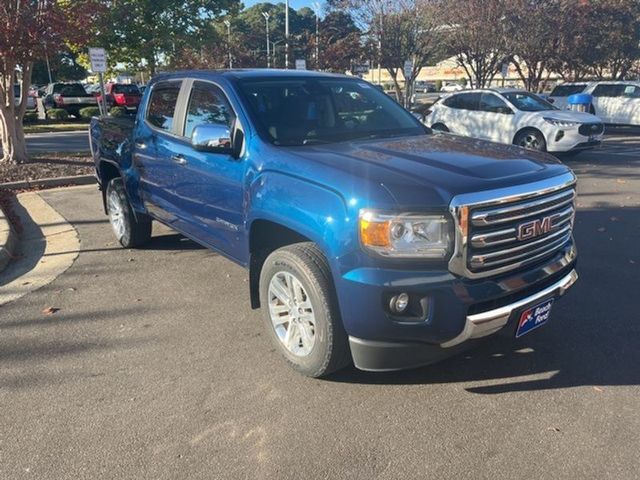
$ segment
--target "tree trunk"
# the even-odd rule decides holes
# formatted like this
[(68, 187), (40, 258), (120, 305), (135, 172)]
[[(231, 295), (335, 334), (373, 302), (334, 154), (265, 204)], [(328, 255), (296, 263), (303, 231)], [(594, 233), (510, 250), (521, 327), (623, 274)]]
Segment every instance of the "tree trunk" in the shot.
[(32, 67), (32, 63), (26, 64), (23, 69), (23, 84), (21, 90), (21, 102), (17, 107), (15, 104), (14, 89), (15, 65), (10, 62), (6, 62), (3, 66), (4, 74), (0, 79), (0, 145), (2, 149), (2, 155), (0, 158), (0, 162), (4, 163), (8, 162), (19, 163), (27, 162), (28, 158), (23, 127), (23, 120), (26, 109), (27, 98), (31, 82)]

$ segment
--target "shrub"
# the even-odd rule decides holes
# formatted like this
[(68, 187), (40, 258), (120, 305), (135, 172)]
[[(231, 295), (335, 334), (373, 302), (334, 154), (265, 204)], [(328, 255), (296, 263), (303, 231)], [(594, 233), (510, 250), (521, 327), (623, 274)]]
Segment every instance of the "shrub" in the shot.
[(436, 80), (435, 84), (435, 88), (438, 93), (442, 88), (442, 80)]
[(100, 116), (100, 109), (97, 107), (86, 107), (79, 110), (79, 114), (82, 119), (90, 119), (94, 117)]
[(38, 120), (38, 113), (34, 112), (28, 112), (24, 114), (23, 123), (27, 124), (36, 123)]
[(69, 116), (69, 115), (66, 110), (62, 109), (54, 109), (56, 108), (47, 110), (46, 115), (47, 119), (56, 120), (67, 120)]
[(114, 117), (125, 117), (129, 116), (127, 109), (123, 107), (114, 107), (110, 109), (109, 114)]

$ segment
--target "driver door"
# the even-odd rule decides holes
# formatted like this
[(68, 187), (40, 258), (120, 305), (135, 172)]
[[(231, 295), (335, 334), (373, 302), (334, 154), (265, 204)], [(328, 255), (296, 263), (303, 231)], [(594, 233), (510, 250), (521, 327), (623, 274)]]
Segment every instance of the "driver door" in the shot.
[(173, 152), (180, 181), (176, 183), (174, 193), (180, 211), (184, 217), (186, 233), (235, 259), (242, 261), (245, 255), (242, 246), (244, 227), (243, 183), (245, 166), (243, 158), (235, 158), (230, 154), (199, 151), (192, 146), (191, 135), (196, 126), (206, 124), (223, 126), (231, 132), (240, 128), (236, 114), (223, 90), (216, 84), (205, 81), (186, 80), (190, 86), (184, 124), (180, 132), (180, 141), (174, 143)]
[(487, 92), (483, 92), (480, 98), (478, 120), (478, 131), (481, 132), (483, 139), (500, 143), (511, 143), (511, 139), (515, 133), (513, 128), (514, 120), (514, 112), (506, 103), (506, 102), (493, 93)]

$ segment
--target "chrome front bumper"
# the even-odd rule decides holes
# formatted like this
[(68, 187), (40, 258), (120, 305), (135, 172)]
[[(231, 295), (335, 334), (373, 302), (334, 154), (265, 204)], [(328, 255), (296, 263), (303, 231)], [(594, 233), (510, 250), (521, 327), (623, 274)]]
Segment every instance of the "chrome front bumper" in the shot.
[(450, 348), (471, 339), (479, 338), (493, 334), (505, 326), (514, 311), (531, 304), (546, 297), (554, 296), (559, 297), (565, 294), (568, 289), (576, 282), (578, 275), (576, 271), (572, 270), (569, 274), (550, 286), (532, 295), (502, 307), (484, 312), (467, 316), (465, 326), (462, 332), (456, 337), (440, 345), (442, 348)]

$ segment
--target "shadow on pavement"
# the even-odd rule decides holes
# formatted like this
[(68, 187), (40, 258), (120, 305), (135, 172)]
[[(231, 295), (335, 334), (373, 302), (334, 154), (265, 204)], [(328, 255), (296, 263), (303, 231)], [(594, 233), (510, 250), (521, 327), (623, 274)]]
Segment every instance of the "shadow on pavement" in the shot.
[(550, 323), (536, 332), (517, 340), (498, 336), (488, 339), (478, 347), (458, 356), (424, 368), (390, 373), (365, 373), (352, 368), (333, 375), (329, 381), (369, 384), (419, 384), (471, 382), (480, 385), (464, 386), (469, 392), (484, 394), (589, 386), (640, 385), (640, 208), (605, 208), (601, 210), (583, 210), (578, 212), (575, 233), (579, 251), (578, 268), (580, 278), (572, 290), (555, 305)]

